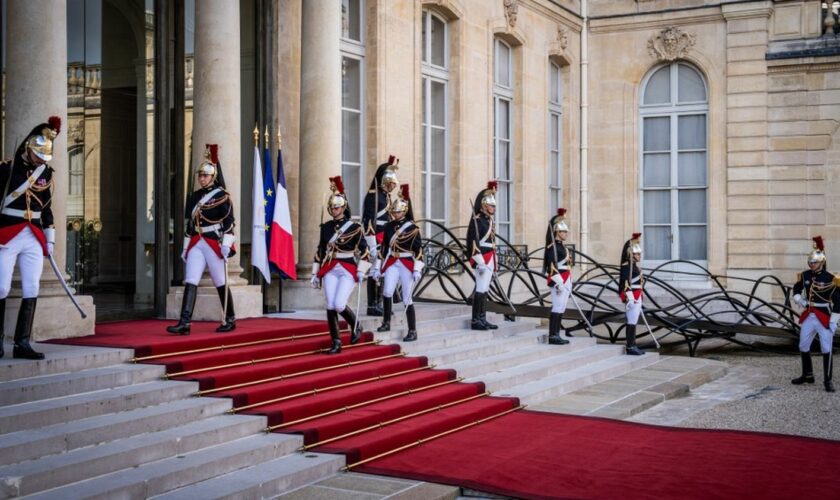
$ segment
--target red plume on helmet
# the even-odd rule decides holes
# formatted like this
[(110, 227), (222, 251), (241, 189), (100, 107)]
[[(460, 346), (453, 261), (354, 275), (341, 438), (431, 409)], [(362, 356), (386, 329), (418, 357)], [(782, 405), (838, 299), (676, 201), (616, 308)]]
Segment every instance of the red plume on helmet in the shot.
[(61, 127), (61, 118), (58, 116), (50, 116), (47, 123), (49, 127), (55, 131), (56, 135), (60, 133)]
[(498, 187), (498, 182), (494, 180), (495, 181), (488, 181), (487, 185), (487, 189), (492, 189), (493, 191), (497, 191)]
[(393, 165), (399, 161), (396, 157), (395, 155), (389, 155), (389, 157), (387, 163), (389, 165)]
[(811, 239), (814, 241), (814, 246), (817, 250), (824, 251), (824, 244), (823, 240), (821, 236), (816, 236)]
[(558, 208), (557, 211), (557, 215), (560, 216), (565, 216), (567, 210), (564, 208)]
[(330, 182), (334, 188), (335, 192), (342, 194), (344, 194), (344, 185), (341, 176), (329, 177)]
[(407, 201), (410, 200), (409, 189), (409, 184), (402, 184), (401, 187), (401, 195), (403, 199)]
[(638, 232), (640, 233), (632, 233), (631, 240), (635, 240), (641, 237), (642, 235), (642, 233)]

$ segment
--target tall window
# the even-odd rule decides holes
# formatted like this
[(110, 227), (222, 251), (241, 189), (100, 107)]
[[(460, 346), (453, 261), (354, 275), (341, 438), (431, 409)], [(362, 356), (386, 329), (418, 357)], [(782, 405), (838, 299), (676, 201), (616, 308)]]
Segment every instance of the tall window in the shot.
[(363, 42), (363, 25), (361, 0), (341, 0), (342, 32), (340, 44), (342, 59), (342, 146), (341, 171), (352, 212), (356, 216), (361, 215), (361, 204), (363, 189), (363, 175), (362, 160), (364, 149), (364, 66), (365, 48)]
[(549, 62), (549, 69), (548, 129), (548, 158), (549, 180), (549, 213), (553, 213), (562, 205), (562, 165), (561, 142), (562, 131), (561, 127), (562, 103), (561, 69), (555, 62)]
[[(421, 66), (422, 80), (422, 123), (423, 145), (421, 154), (422, 160), (422, 180), (424, 212), (425, 218), (445, 225), (447, 221), (448, 191), (448, 112), (447, 101), (449, 74), (448, 63), (448, 35), (447, 24), (443, 19), (429, 11), (424, 11), (422, 19), (422, 62)], [(430, 235), (436, 231), (428, 224), (425, 234)]]
[(498, 183), (496, 220), (498, 233), (503, 237), (510, 240), (511, 234), (513, 174), (512, 169), (512, 117), (513, 105), (512, 48), (502, 40), (496, 39), (494, 45), (494, 172)]
[(690, 260), (705, 265), (707, 260), (707, 125), (708, 103), (706, 85), (702, 75), (690, 65), (683, 63), (673, 63), (655, 70), (643, 83), (640, 113), (642, 128), (641, 148), (642, 162), (642, 215), (645, 257), (647, 261)]

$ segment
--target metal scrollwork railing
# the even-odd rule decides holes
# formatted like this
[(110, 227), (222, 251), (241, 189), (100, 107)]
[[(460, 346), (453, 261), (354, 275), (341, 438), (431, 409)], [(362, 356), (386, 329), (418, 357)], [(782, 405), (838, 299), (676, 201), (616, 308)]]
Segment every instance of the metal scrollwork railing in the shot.
[[(686, 345), (693, 356), (702, 340), (715, 338), (758, 349), (746, 336), (763, 336), (794, 341), (798, 339), (797, 313), (791, 308), (791, 289), (771, 274), (755, 279), (716, 275), (694, 262), (678, 260), (664, 263), (654, 268), (643, 268), (645, 278), (644, 313), (650, 330), (641, 322), (636, 334), (641, 342), (652, 341), (651, 334), (663, 345)], [(625, 321), (624, 305), (618, 299), (619, 266), (600, 263), (570, 246), (575, 263), (573, 296), (564, 315), (565, 329), (569, 331), (584, 331), (592, 336), (615, 343), (624, 340)], [(513, 245), (497, 235), (497, 273), (490, 287), (488, 309), (508, 316), (547, 317), (551, 308), (546, 276), (543, 272), (543, 247), (529, 252), (526, 245)], [(466, 226), (448, 228), (433, 221), (422, 221), (434, 229), (423, 242), (426, 267), (414, 294), (416, 301), (447, 303), (469, 303), (474, 288), (474, 275), (465, 253)], [(703, 284), (700, 288), (685, 290), (677, 284), (687, 278)], [(772, 350), (772, 346), (762, 346), (766, 350)]]

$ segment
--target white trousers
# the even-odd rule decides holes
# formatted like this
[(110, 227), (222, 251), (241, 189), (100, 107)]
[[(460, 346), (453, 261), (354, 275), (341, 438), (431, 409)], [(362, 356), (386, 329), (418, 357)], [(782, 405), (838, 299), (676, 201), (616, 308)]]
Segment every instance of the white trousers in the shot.
[(403, 264), (401, 260), (397, 260), (395, 263), (388, 267), (384, 274), (384, 279), (383, 296), (387, 298), (392, 298), (398, 282), (402, 285), (402, 299), (403, 303), (406, 307), (413, 304), (412, 295), (414, 283), (413, 277), (413, 273)]
[(559, 286), (552, 286), (550, 289), (550, 294), (552, 302), (552, 306), (551, 313), (564, 313), (567, 307), (567, 304), (572, 292), (572, 279), (570, 276), (567, 281)]
[[(488, 292), (495, 268), (495, 255), (487, 262), (488, 270), (486, 267), (482, 273), (482, 268), (475, 268), (475, 293), (484, 293)], [(481, 259), (481, 256), (477, 256), (476, 259)]]
[(626, 305), (626, 314), (627, 324), (632, 325), (636, 325), (640, 316), (642, 309), (642, 299), (641, 295), (638, 300), (634, 300), (632, 292), (628, 292), (628, 301)]
[(349, 298), (352, 293), (356, 282), (353, 276), (340, 264), (336, 264), (323, 276), (322, 281), (326, 302), (326, 309), (341, 312), (345, 309)]
[(801, 325), (799, 348), (801, 352), (809, 352), (812, 343), (816, 335), (819, 335), (820, 346), (822, 354), (827, 354), (831, 352), (833, 339), (833, 335), (830, 329), (824, 327), (815, 314), (811, 313)]
[(19, 264), (23, 298), (34, 298), (38, 296), (40, 280), (43, 269), (44, 257), (43, 248), (28, 225), (7, 243), (4, 248), (0, 248), (0, 299), (4, 299), (9, 295), (15, 264)]
[(220, 258), (204, 239), (200, 238), (196, 245), (189, 250), (186, 261), (185, 282), (197, 286), (204, 272), (205, 268), (209, 268), (209, 270), (214, 286), (219, 287), (224, 286), (225, 280), (224, 259)]

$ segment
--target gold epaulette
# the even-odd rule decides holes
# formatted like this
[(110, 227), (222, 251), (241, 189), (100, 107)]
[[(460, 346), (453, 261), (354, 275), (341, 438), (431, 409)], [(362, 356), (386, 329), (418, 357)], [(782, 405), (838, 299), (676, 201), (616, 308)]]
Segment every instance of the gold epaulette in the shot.
[(833, 284), (838, 287), (840, 287), (840, 274), (834, 274), (833, 280)]

